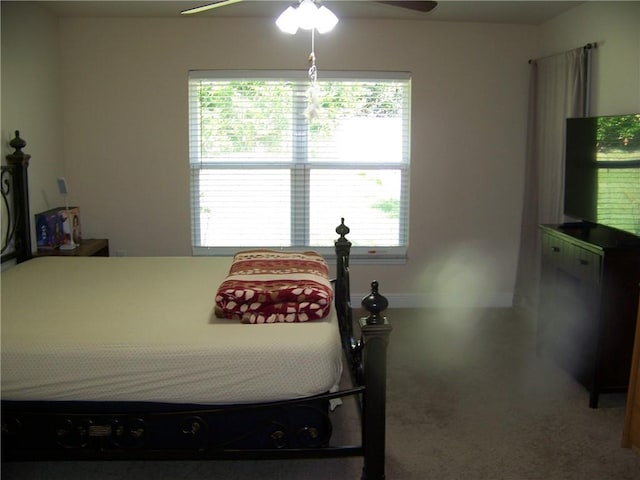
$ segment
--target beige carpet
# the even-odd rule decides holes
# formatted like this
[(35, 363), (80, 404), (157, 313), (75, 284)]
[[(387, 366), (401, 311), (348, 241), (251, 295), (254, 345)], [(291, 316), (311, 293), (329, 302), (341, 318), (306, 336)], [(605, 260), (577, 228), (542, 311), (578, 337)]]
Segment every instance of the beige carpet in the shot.
[[(640, 480), (640, 456), (620, 446), (624, 414), (625, 395), (606, 395), (601, 397), (601, 409), (588, 409), (588, 393), (548, 359), (535, 356), (533, 324), (509, 309), (465, 311), (399, 310), (387, 312), (394, 327), (389, 352), (387, 443), (387, 479), (481, 480), (556, 480)], [(362, 463), (361, 458), (320, 460), (217, 462), (178, 462), (10, 463), (2, 466), (2, 479), (88, 479), (95, 480), (118, 479), (306, 479), (359, 479)], [(354, 438), (354, 424), (348, 421), (350, 406), (346, 405), (336, 413), (337, 438)]]

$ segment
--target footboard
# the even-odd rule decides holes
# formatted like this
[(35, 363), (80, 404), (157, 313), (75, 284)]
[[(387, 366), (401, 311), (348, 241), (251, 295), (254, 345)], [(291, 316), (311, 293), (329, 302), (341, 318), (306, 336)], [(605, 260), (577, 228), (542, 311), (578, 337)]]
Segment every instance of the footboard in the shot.
[[(307, 398), (250, 405), (213, 406), (145, 403), (101, 402), (2, 402), (2, 455), (4, 461), (47, 460), (185, 460), (314, 458), (360, 456), (364, 458), (362, 480), (383, 480), (385, 476), (386, 354), (391, 327), (382, 313), (388, 302), (378, 291), (378, 283), (373, 281), (371, 293), (363, 299), (362, 305), (369, 314), (358, 321), (362, 339), (353, 342), (349, 355), (361, 360), (356, 369), (361, 380), (352, 388)], [(356, 395), (359, 400), (361, 422), (361, 445), (332, 445), (330, 441), (332, 427), (327, 408), (330, 399)]]

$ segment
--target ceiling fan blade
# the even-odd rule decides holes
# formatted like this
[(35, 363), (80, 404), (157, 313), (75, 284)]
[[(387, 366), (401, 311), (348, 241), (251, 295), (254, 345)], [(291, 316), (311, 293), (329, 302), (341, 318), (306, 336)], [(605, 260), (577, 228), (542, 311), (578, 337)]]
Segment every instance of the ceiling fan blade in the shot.
[(181, 14), (184, 15), (194, 14), (202, 12), (216, 8), (224, 6), (229, 5), (243, 1), (244, 0), (218, 0), (218, 1), (197, 7), (181, 11)]
[(381, 1), (377, 2), (380, 3), (408, 9), (425, 13), (429, 12), (434, 9), (437, 5), (437, 1), (408, 0), (404, 1)]

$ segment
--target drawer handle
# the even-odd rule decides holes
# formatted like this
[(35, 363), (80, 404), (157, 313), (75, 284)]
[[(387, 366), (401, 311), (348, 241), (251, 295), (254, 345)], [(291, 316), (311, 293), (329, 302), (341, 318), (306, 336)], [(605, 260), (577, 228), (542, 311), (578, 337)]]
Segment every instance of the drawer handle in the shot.
[(560, 252), (560, 248), (556, 246), (553, 246), (551, 249), (552, 251), (558, 253), (556, 252)]
[(589, 265), (589, 261), (584, 259), (580, 259), (579, 261), (580, 265), (587, 266)]

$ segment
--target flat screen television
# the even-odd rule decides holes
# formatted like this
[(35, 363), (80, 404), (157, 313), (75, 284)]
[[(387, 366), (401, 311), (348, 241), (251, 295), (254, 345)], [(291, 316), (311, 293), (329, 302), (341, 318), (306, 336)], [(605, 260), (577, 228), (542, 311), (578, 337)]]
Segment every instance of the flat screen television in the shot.
[(565, 143), (564, 214), (575, 221), (609, 226), (640, 236), (640, 114), (617, 115), (567, 119)]

